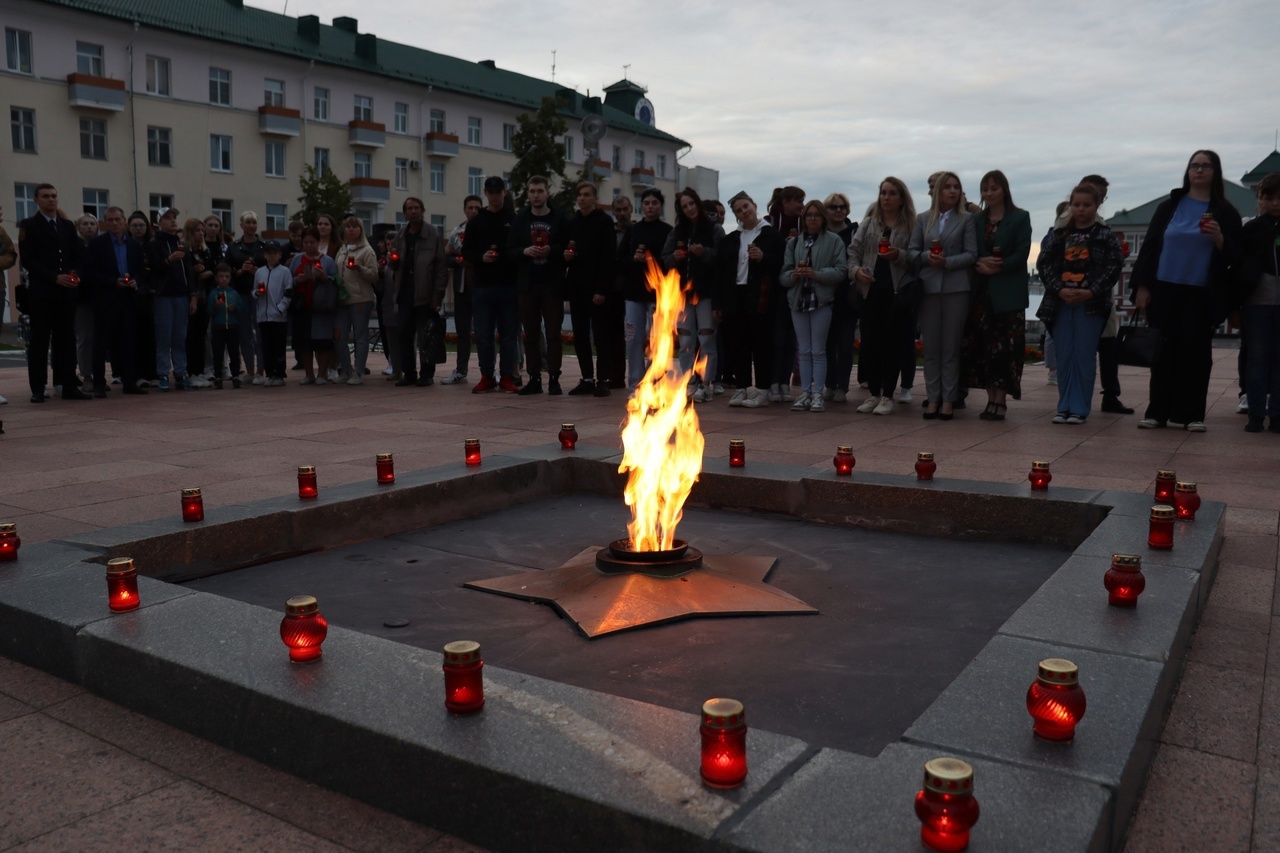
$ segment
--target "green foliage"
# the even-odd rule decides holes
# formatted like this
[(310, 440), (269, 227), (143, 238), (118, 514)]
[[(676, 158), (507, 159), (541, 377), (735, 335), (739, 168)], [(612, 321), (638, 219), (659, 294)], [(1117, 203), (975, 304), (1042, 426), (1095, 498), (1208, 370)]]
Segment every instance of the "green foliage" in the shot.
[(313, 165), (307, 165), (299, 180), (302, 195), (297, 199), (301, 207), (293, 213), (291, 219), (313, 225), (320, 214), (326, 213), (336, 218), (353, 209), (353, 200), (348, 184), (342, 181), (330, 170), (326, 169), (323, 174), (317, 175)]
[(517, 127), (512, 138), (512, 149), (516, 162), (511, 171), (510, 188), (515, 196), (517, 209), (528, 204), (525, 190), (528, 178), (535, 175), (542, 175), (551, 180), (553, 186), (557, 183), (565, 183), (565, 155), (563, 138), (568, 126), (558, 111), (564, 105), (563, 101), (544, 96), (536, 114), (531, 116), (527, 113), (517, 117)]

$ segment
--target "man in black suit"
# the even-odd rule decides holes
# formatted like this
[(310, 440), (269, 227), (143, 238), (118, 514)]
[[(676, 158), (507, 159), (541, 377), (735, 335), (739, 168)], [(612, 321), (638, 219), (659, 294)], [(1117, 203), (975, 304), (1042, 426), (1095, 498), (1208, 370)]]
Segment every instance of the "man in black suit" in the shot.
[(102, 221), (104, 232), (89, 241), (86, 251), (83, 286), (88, 287), (94, 322), (92, 365), (93, 397), (106, 397), (107, 381), (105, 366), (107, 351), (113, 352), (121, 376), (123, 394), (144, 394), (148, 392), (136, 386), (137, 375), (135, 354), (136, 334), (136, 302), (139, 278), (145, 273), (143, 250), (140, 244), (129, 236), (126, 230), (125, 212), (120, 207), (108, 207)]
[(31, 321), (31, 338), (28, 354), (28, 371), (33, 403), (44, 403), (47, 377), (49, 345), (52, 340), (54, 385), (61, 385), (63, 400), (92, 400), (76, 386), (75, 321), (76, 291), (80, 284), (78, 273), (83, 253), (83, 245), (72, 222), (59, 215), (57, 189), (50, 184), (42, 183), (36, 187), (37, 214), (19, 224), (19, 253), (22, 265), (28, 274), (29, 288), (28, 304)]

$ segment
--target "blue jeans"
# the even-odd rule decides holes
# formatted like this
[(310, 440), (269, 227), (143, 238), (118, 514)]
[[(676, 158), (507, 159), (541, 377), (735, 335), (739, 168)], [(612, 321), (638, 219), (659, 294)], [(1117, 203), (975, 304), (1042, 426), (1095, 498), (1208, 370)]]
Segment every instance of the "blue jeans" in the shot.
[(499, 366), (501, 375), (515, 377), (517, 368), (517, 337), (519, 333), (519, 303), (515, 286), (494, 285), (474, 286), (471, 292), (473, 322), (476, 338), (477, 363), (481, 377), (494, 378), (495, 345), (494, 340), (496, 331), (500, 345)]
[(797, 343), (801, 391), (813, 394), (821, 394), (825, 385), (827, 369), (826, 345), (833, 312), (832, 306), (828, 304), (813, 311), (805, 312), (792, 311), (791, 315)]
[(1090, 413), (1096, 374), (1096, 353), (1106, 317), (1086, 315), (1084, 305), (1063, 305), (1059, 309), (1051, 330), (1057, 352), (1059, 400), (1057, 412), (1064, 415), (1074, 415), (1085, 419)]
[(654, 304), (627, 300), (625, 304), (624, 323), (624, 336), (627, 365), (627, 387), (633, 390), (643, 378), (647, 369), (645, 350), (649, 335), (654, 309)]
[[(679, 345), (678, 358), (682, 371), (688, 373), (693, 369), (695, 352), (699, 351), (706, 361), (702, 379), (709, 384), (716, 375), (718, 356), (715, 345), (716, 325), (713, 314), (713, 301), (709, 298), (701, 298), (696, 305), (687, 303), (678, 320)], [(695, 348), (694, 342), (696, 338), (697, 344)]]
[(185, 376), (187, 371), (186, 344), (189, 300), (187, 296), (157, 296), (154, 300), (154, 323), (156, 342), (156, 369), (158, 378), (168, 378), (171, 364), (175, 380), (179, 380)]
[(337, 368), (343, 372), (352, 373), (352, 360), (349, 344), (353, 339), (355, 344), (354, 363), (354, 375), (362, 377), (366, 366), (369, 348), (369, 326), (373, 302), (364, 302), (347, 305), (338, 305), (335, 324), (340, 335), (337, 345)]
[(1280, 306), (1258, 305), (1245, 305), (1242, 309), (1243, 322), (1248, 343), (1246, 374), (1246, 390), (1250, 420), (1261, 421), (1265, 412), (1270, 417), (1273, 429), (1280, 418)]

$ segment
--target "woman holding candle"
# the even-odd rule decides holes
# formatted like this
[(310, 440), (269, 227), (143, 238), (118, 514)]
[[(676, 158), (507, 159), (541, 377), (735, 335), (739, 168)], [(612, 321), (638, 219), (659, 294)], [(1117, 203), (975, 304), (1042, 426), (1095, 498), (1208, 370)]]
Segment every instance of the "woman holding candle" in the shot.
[(887, 177), (880, 184), (878, 197), (853, 236), (847, 252), (847, 269), (861, 297), (862, 337), (859, 362), (868, 384), (869, 398), (858, 407), (858, 412), (888, 415), (894, 411), (894, 393), (899, 377), (903, 340), (914, 339), (913, 308), (911, 294), (915, 273), (907, 258), (907, 246), (917, 223), (914, 203), (905, 183), (895, 177)]
[(696, 191), (687, 186), (676, 195), (676, 225), (667, 236), (662, 249), (662, 260), (667, 269), (678, 271), (681, 277), (681, 287), (687, 301), (678, 319), (679, 339), (678, 356), (682, 371), (687, 373), (693, 370), (695, 353), (700, 351), (706, 361), (702, 377), (690, 380), (694, 402), (709, 402), (712, 397), (711, 381), (717, 373), (717, 355), (715, 343), (716, 326), (713, 314), (713, 292), (716, 284), (715, 271), (716, 246), (723, 237), (723, 230), (711, 222)]
[(183, 225), (183, 240), (188, 249), (186, 260), (190, 277), (197, 294), (196, 302), (189, 312), (186, 340), (187, 366), (192, 385), (197, 388), (209, 388), (212, 384), (204, 376), (206, 364), (206, 343), (208, 335), (209, 317), (207, 310), (207, 302), (213, 283), (216, 261), (206, 242), (204, 222), (194, 218), (188, 218)]
[(1055, 229), (1047, 247), (1039, 256), (1037, 264), (1044, 286), (1044, 295), (1037, 314), (1052, 335), (1057, 348), (1059, 401), (1053, 424), (1083, 424), (1090, 413), (1096, 370), (1096, 352), (1104, 324), (1112, 309), (1110, 295), (1123, 264), (1123, 255), (1119, 242), (1108, 227), (1097, 221), (1097, 209), (1102, 197), (1092, 184), (1080, 184), (1072, 190), (1069, 201), (1070, 221)]
[(342, 246), (336, 221), (334, 217), (326, 213), (322, 213), (317, 216), (315, 226), (319, 235), (319, 245), (322, 253), (331, 258), (336, 258), (338, 252)]
[(924, 370), (928, 397), (924, 419), (952, 420), (954, 404), (960, 397), (960, 353), (969, 300), (969, 270), (977, 259), (977, 243), (973, 216), (965, 209), (960, 179), (952, 172), (942, 172), (937, 175), (930, 214), (918, 218), (907, 250), (908, 262), (919, 269), (923, 288), (919, 311), (920, 330), (924, 348)]
[[(355, 215), (344, 218), (342, 225), (344, 242), (335, 259), (342, 286), (336, 317), (338, 366), (341, 372), (347, 374), (347, 385), (362, 385), (369, 348), (369, 326), (375, 297), (374, 284), (379, 274), (378, 260), (365, 235), (363, 224)], [(354, 370), (348, 344), (349, 339), (355, 341)]]
[[(827, 343), (829, 359), (825, 397), (835, 402), (846, 402), (855, 358), (855, 339), (861, 301), (854, 298), (850, 281), (843, 281), (838, 285), (833, 304), (833, 315)], [(858, 223), (849, 219), (851, 204), (847, 195), (837, 192), (828, 195), (824, 200), (829, 230), (840, 238), (847, 249), (859, 227)], [(859, 365), (858, 383), (865, 382), (865, 366)]]
[(1005, 420), (1008, 398), (1021, 399), (1020, 385), (1025, 356), (1025, 310), (1029, 303), (1027, 262), (1031, 245), (1032, 231), (1029, 214), (1014, 205), (1006, 176), (998, 169), (984, 175), (980, 184), (983, 209), (975, 218), (975, 230), (979, 247), (979, 257), (975, 265), (965, 363), (969, 387), (985, 388), (988, 399), (986, 409), (978, 416), (984, 420)]
[[(299, 384), (324, 384), (334, 347), (337, 294), (336, 276), (338, 271), (334, 260), (323, 252), (319, 230), (314, 227), (304, 229), (302, 238), (303, 250), (291, 262), (290, 271), (293, 275), (295, 292), (292, 329), (295, 353), (303, 365), (306, 375)], [(319, 370), (313, 369), (312, 358), (313, 352)]]
[(1150, 323), (1160, 330), (1163, 340), (1159, 361), (1151, 370), (1149, 404), (1139, 429), (1166, 427), (1171, 421), (1193, 432), (1204, 432), (1207, 391), (1212, 367), (1212, 333), (1230, 308), (1230, 271), (1241, 259), (1242, 216), (1225, 197), (1220, 157), (1214, 151), (1198, 150), (1189, 158), (1181, 189), (1175, 189), (1155, 211), (1131, 273), (1132, 299), (1138, 311), (1147, 310)]
[(832, 316), (832, 304), (838, 284), (847, 278), (846, 248), (840, 237), (828, 230), (825, 208), (822, 202), (812, 199), (802, 210), (800, 234), (787, 244), (780, 280), (785, 289), (797, 340), (801, 392), (792, 405), (792, 411), (825, 412), (823, 392), (826, 379), (826, 344)]

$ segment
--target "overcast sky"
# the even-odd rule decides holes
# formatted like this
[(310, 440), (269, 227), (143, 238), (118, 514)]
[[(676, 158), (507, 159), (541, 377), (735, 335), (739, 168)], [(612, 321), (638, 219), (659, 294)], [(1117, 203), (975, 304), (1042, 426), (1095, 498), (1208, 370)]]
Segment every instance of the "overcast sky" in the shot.
[[(556, 81), (595, 95), (624, 75), (648, 87), (660, 128), (692, 143), (681, 163), (719, 169), (722, 199), (744, 188), (763, 205), (775, 185), (798, 184), (812, 197), (843, 190), (860, 215), (887, 174), (906, 180), (920, 208), (927, 207), (926, 177), (940, 168), (957, 171), (971, 200), (984, 171), (1000, 168), (1008, 175), (1015, 202), (1030, 211), (1037, 237), (1049, 226), (1053, 208), (1084, 173), (1099, 172), (1112, 182), (1104, 214), (1144, 203), (1178, 185), (1190, 154), (1202, 146), (1220, 152), (1226, 179), (1237, 181), (1273, 149), (1280, 120), (1280, 93), (1274, 66), (1280, 41), (1280, 10), (1274, 0), (1059, 2), (1032, 0), (841, 2), (779, 2), (695, 3), (684, 1), (538, 3), (480, 0), (463, 3), (377, 4), (352, 10), (349, 0), (289, 0), (288, 15), (358, 16), (360, 31), (548, 79), (556, 49)], [(284, 3), (250, 1), (280, 12)]]

